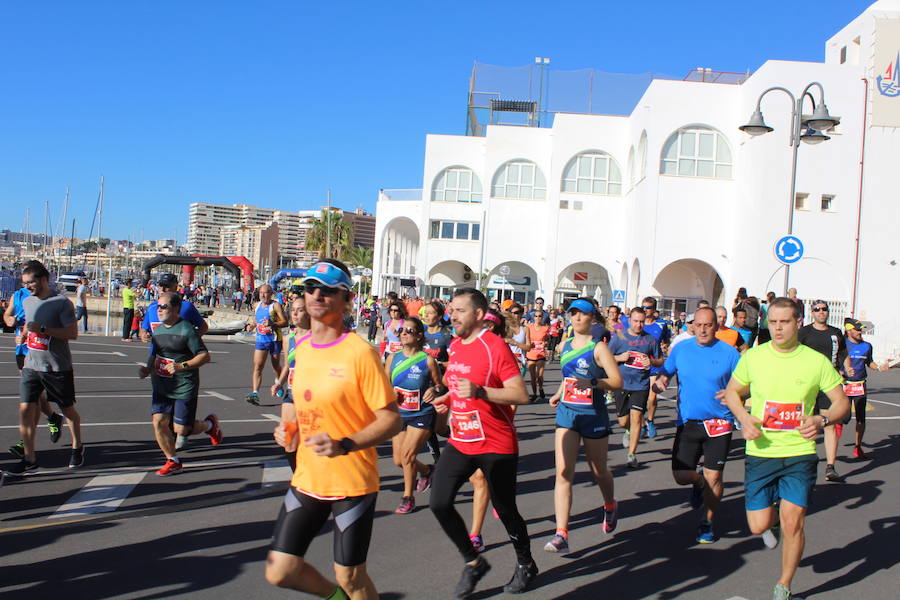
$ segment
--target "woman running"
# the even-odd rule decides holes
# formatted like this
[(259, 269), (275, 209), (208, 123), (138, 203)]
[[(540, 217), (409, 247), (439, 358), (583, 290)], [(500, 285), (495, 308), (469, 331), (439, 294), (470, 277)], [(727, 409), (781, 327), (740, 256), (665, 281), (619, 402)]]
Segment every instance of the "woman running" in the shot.
[(521, 373), (524, 379), (527, 372), (527, 367), (526, 352), (531, 349), (531, 344), (528, 330), (522, 323), (522, 316), (524, 311), (521, 305), (514, 303), (509, 310), (507, 321), (507, 342), (514, 356), (521, 366)]
[(406, 316), (406, 309), (403, 303), (395, 301), (389, 305), (388, 310), (389, 318), (387, 322), (383, 324), (384, 334), (383, 338), (384, 344), (382, 355), (383, 360), (387, 360), (389, 355), (400, 351), (402, 346), (399, 336), (399, 330), (403, 325), (404, 320)]
[[(291, 412), (295, 410), (291, 391), (295, 364), (295, 350), (296, 344), (310, 333), (311, 323), (310, 317), (306, 310), (305, 300), (301, 295), (291, 302), (289, 318), (291, 327), (287, 336), (286, 355), (286, 362), (281, 372), (271, 388), (272, 397), (282, 397), (281, 416), (282, 422), (295, 421), (296, 417)], [(296, 469), (296, 452), (284, 451), (293, 472)]]
[(551, 309), (549, 314), (550, 318), (548, 337), (548, 344), (549, 360), (552, 361), (556, 360), (557, 348), (560, 341), (561, 341), (563, 330), (565, 324), (564, 320), (555, 309)]
[(531, 344), (531, 348), (526, 354), (528, 368), (530, 375), (532, 391), (531, 403), (540, 398), (543, 402), (546, 398), (543, 387), (546, 358), (546, 345), (549, 332), (549, 326), (543, 324), (543, 311), (540, 307), (533, 311), (533, 321), (527, 325)]
[(435, 409), (430, 403), (444, 391), (440, 386), (440, 375), (436, 361), (423, 350), (425, 329), (421, 321), (415, 317), (407, 317), (398, 331), (402, 346), (400, 351), (390, 355), (385, 364), (386, 370), (393, 384), (404, 427), (392, 440), (394, 464), (403, 468), (404, 490), (399, 507), (395, 510), (395, 514), (409, 514), (416, 507), (412, 488), (419, 492), (425, 491), (430, 485), (433, 466), (426, 466), (417, 460), (417, 455), (424, 442), (429, 438), (435, 422)]
[(550, 399), (550, 405), (556, 407), (555, 452), (556, 460), (556, 480), (554, 494), (556, 533), (543, 549), (549, 552), (568, 552), (568, 529), (572, 498), (572, 485), (579, 446), (582, 445), (592, 473), (600, 488), (603, 499), (603, 531), (608, 534), (615, 529), (617, 521), (617, 504), (615, 500), (613, 477), (607, 466), (608, 439), (610, 428), (608, 413), (604, 400), (604, 391), (622, 388), (622, 380), (616, 361), (605, 343), (592, 337), (591, 332), (592, 319), (595, 307), (589, 300), (580, 298), (572, 302), (569, 308), (574, 336), (564, 342), (561, 355), (562, 381), (558, 390)]

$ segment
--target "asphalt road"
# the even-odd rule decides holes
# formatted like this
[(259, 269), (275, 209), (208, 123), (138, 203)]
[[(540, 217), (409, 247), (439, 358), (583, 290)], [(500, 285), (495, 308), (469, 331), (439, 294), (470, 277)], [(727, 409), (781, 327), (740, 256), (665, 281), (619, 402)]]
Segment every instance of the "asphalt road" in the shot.
[[(207, 339), (214, 361), (203, 368), (200, 416), (214, 411), (222, 421), (224, 445), (212, 447), (205, 436), (195, 437), (184, 457), (185, 472), (166, 479), (153, 475), (162, 462), (149, 425), (150, 384), (136, 377), (136, 362), (146, 358), (146, 345), (87, 335), (73, 343), (79, 408), (85, 424), (86, 466), (78, 471), (67, 471), (69, 433), (52, 447), (43, 424), (37, 438), (41, 471), (24, 479), (6, 480), (0, 493), (0, 598), (179, 598), (296, 597), (264, 582), (263, 567), (273, 523), (286, 488), (286, 466), (270, 436), (280, 404), (272, 400), (257, 408), (242, 401), (248, 390), (250, 345)], [(663, 400), (657, 420), (661, 435), (640, 445), (642, 470), (626, 470), (618, 433), (611, 439), (610, 456), (621, 512), (617, 532), (604, 537), (597, 518), (600, 495), (582, 461), (577, 471), (568, 556), (546, 554), (541, 548), (553, 531), (553, 414), (546, 403), (522, 407), (517, 415), (521, 444), (518, 496), (520, 510), (527, 520), (540, 575), (526, 598), (661, 598), (768, 599), (780, 566), (780, 550), (770, 551), (747, 530), (743, 508), (742, 440), (736, 439), (725, 476), (726, 493), (717, 523), (718, 543), (702, 546), (693, 542), (698, 518), (687, 505), (689, 491), (672, 483), (669, 465), (674, 428), (672, 402)], [(849, 459), (851, 446), (842, 445), (838, 468), (848, 483), (817, 485), (808, 521), (806, 551), (793, 589), (804, 598), (897, 598), (900, 476), (900, 372), (872, 375), (866, 462)], [(385, 447), (380, 448), (382, 482), (368, 567), (383, 598), (450, 598), (462, 563), (427, 508), (428, 491), (418, 497), (419, 507), (412, 515), (392, 515), (400, 499), (401, 479)], [(18, 378), (9, 334), (0, 336), (0, 450), (16, 441)], [(488, 514), (484, 533), (492, 568), (474, 598), (497, 597), (512, 573), (514, 556), (501, 524)], [(328, 573), (332, 567), (329, 529), (313, 545), (307, 558)], [(469, 522), (471, 495), (467, 485), (460, 496), (460, 510)], [(559, 382), (559, 370), (554, 364), (548, 371), (548, 391)]]

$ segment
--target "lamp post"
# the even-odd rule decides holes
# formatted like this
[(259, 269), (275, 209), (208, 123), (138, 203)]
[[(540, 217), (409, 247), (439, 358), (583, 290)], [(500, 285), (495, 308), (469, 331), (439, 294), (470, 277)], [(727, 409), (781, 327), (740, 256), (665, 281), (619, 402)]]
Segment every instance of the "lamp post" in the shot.
[[(781, 91), (789, 96), (792, 103), (791, 126), (788, 144), (793, 148), (787, 234), (793, 234), (793, 221), (796, 190), (797, 159), (800, 141), (814, 145), (831, 139), (822, 132), (832, 128), (840, 122), (838, 118), (830, 116), (824, 100), (824, 90), (820, 82), (811, 82), (803, 90), (799, 97), (795, 97), (788, 89), (778, 86), (765, 89), (757, 99), (756, 107), (747, 124), (738, 128), (754, 137), (771, 132), (774, 129), (765, 123), (761, 110), (761, 101), (766, 94), (773, 91)], [(808, 118), (803, 118), (802, 111), (804, 101), (807, 96), (814, 107), (812, 115)], [(790, 264), (785, 264), (783, 293), (786, 297), (789, 284)], [(814, 87), (819, 89), (819, 101), (818, 105), (810, 90)]]

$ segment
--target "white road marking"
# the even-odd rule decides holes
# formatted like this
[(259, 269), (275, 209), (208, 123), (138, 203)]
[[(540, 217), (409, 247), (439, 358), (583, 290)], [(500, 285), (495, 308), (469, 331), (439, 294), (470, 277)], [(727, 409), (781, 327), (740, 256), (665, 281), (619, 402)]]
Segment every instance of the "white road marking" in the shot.
[(146, 472), (138, 472), (136, 473), (127, 473), (100, 475), (95, 477), (78, 491), (65, 503), (58, 508), (49, 518), (56, 518), (78, 516), (115, 511), (128, 496), (134, 487), (146, 476)]
[[(152, 394), (108, 394), (104, 395), (90, 394), (81, 394), (76, 391), (76, 396), (78, 400), (86, 398), (99, 399), (111, 399), (134, 398), (151, 398)], [(0, 400), (16, 400), (20, 398), (20, 396), (17, 395), (13, 396), (0, 396)]]
[(292, 473), (287, 459), (276, 459), (274, 460), (268, 460), (263, 463), (262, 487), (264, 488), (281, 483), (289, 481), (292, 477)]
[[(155, 472), (159, 467), (159, 465), (152, 466), (144, 465), (142, 466), (130, 466), (99, 468), (84, 468), (72, 470), (66, 468), (54, 469), (41, 469), (28, 475), (28, 479), (40, 478), (48, 476), (70, 475), (68, 476), (113, 474), (118, 473), (139, 473), (142, 477), (151, 471)], [(189, 460), (184, 461), (185, 470), (196, 467), (239, 467), (261, 465), (266, 461), (259, 459), (244, 460), (193, 461)]]
[(874, 400), (870, 398), (867, 401), (875, 403), (884, 404), (900, 408), (900, 404), (879, 400)]
[(263, 412), (261, 416), (265, 417), (270, 420), (278, 422), (281, 422), (281, 417), (276, 415), (264, 413)]
[[(122, 357), (128, 356), (125, 353), (116, 351), (97, 351), (75, 350), (70, 350), (71, 354), (96, 355), (102, 355), (106, 356), (110, 355)], [(0, 349), (0, 352), (14, 352), (14, 349)]]
[[(133, 363), (123, 363), (115, 362), (111, 363), (101, 362), (73, 362), (72, 364), (75, 366), (131, 366)], [(0, 364), (16, 364), (12, 361), (0, 361)], [(143, 364), (142, 362), (137, 364)]]
[[(78, 375), (75, 380), (98, 379), (134, 379), (137, 377), (135, 375), (125, 376), (90, 376)], [(20, 379), (19, 375), (14, 376), (0, 376), (0, 379)]]
[[(151, 421), (136, 421), (134, 422), (116, 422), (94, 423), (88, 423), (82, 422), (80, 426), (84, 427), (117, 426), (151, 426)], [(265, 419), (244, 419), (226, 420), (220, 419), (219, 423), (269, 423), (272, 419), (267, 418)], [(18, 429), (19, 425), (0, 425), (0, 429)]]
[(234, 399), (230, 397), (215, 391), (206, 391), (205, 394), (222, 400), (229, 401), (234, 401)]

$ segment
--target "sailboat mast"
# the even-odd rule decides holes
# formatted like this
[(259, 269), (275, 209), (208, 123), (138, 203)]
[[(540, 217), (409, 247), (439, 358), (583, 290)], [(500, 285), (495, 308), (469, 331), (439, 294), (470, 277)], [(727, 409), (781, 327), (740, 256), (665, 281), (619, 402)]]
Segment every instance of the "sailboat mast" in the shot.
[(98, 211), (97, 215), (98, 219), (98, 228), (96, 245), (95, 249), (96, 265), (94, 274), (99, 286), (100, 278), (100, 243), (102, 224), (103, 198), (104, 190), (104, 176), (101, 174), (100, 181), (100, 190), (98, 202)]

